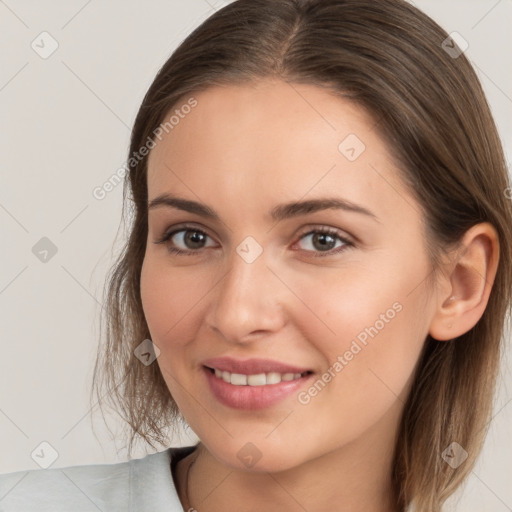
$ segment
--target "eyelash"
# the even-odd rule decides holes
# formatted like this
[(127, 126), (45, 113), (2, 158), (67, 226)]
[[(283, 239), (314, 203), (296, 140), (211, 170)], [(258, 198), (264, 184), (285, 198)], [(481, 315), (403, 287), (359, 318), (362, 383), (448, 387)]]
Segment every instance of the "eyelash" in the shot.
[[(305, 231), (299, 236), (298, 241), (311, 234), (326, 234), (334, 237), (343, 242), (343, 246), (327, 251), (305, 251), (312, 254), (313, 257), (326, 257), (338, 254), (349, 248), (354, 247), (354, 243), (342, 236), (340, 234), (336, 229), (324, 226), (309, 229), (309, 231)], [(158, 240), (153, 243), (158, 244), (164, 244), (170, 240), (175, 235), (183, 231), (193, 231), (211, 238), (206, 232), (193, 226), (187, 225), (182, 225), (179, 228), (165, 234)], [(171, 254), (187, 256), (193, 256), (198, 255), (201, 249), (193, 250), (183, 250), (176, 247), (168, 246), (167, 249)]]

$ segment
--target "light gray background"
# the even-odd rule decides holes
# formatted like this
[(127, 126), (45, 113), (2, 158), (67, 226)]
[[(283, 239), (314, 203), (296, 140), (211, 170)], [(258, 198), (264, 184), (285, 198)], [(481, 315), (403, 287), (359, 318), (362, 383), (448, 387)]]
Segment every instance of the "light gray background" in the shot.
[[(92, 432), (88, 397), (97, 342), (102, 286), (112, 259), (113, 244), (121, 217), (122, 184), (100, 201), (91, 192), (110, 178), (125, 163), (131, 126), (143, 96), (159, 68), (181, 40), (216, 9), (229, 2), (198, 0), (109, 1), (89, 0), (43, 2), (0, 0), (0, 39), (2, 65), (0, 71), (0, 116), (3, 136), (0, 140), (2, 184), (0, 191), (1, 261), (0, 292), (2, 356), (0, 362), (0, 473), (39, 468), (30, 455), (42, 441), (49, 442), (59, 455), (52, 467), (128, 460), (124, 444), (109, 440), (96, 406), (92, 409), (97, 437)], [(415, 4), (437, 20), (448, 32), (457, 31), (469, 42), (467, 53), (481, 77), (510, 159), (512, 120), (512, 73), (510, 68), (512, 0), (416, 0)], [(453, 510), (499, 512), (512, 510), (512, 435), (512, 403), (510, 354), (504, 362), (495, 414), (482, 456)], [(31, 250), (42, 237), (50, 238), (58, 252), (43, 264)], [(44, 59), (30, 47), (34, 39), (40, 53), (51, 49), (49, 36), (37, 37), (45, 30), (59, 43), (56, 52)], [(189, 444), (195, 436), (176, 438), (174, 445)], [(141, 448), (134, 456), (146, 454)]]

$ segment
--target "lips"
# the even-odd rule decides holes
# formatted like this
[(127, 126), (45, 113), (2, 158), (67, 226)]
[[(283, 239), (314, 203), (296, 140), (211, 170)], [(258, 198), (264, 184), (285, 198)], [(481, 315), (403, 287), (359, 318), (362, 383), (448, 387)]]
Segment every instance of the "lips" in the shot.
[(220, 357), (218, 358), (212, 358), (207, 360), (202, 363), (205, 367), (215, 370), (225, 371), (231, 373), (249, 375), (267, 373), (292, 374), (303, 374), (306, 372), (312, 372), (309, 368), (294, 366), (284, 363), (267, 359), (259, 359), (257, 358), (244, 360), (240, 360), (228, 357)]
[(239, 360), (227, 357), (209, 359), (203, 362), (203, 370), (209, 390), (220, 403), (231, 408), (246, 410), (255, 410), (270, 407), (295, 394), (312, 379), (313, 372), (306, 368), (266, 359), (259, 359)]

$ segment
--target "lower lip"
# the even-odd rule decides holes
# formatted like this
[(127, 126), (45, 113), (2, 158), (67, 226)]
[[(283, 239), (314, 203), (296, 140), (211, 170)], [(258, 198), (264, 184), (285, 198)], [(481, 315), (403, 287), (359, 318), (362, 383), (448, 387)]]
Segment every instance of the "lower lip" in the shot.
[(248, 386), (250, 385), (237, 386), (226, 382), (222, 379), (217, 377), (207, 368), (203, 367), (210, 389), (219, 402), (229, 407), (246, 410), (255, 410), (269, 407), (279, 402), (285, 398), (298, 391), (314, 374), (308, 374), (298, 379), (290, 381), (285, 381), (275, 384), (259, 386)]

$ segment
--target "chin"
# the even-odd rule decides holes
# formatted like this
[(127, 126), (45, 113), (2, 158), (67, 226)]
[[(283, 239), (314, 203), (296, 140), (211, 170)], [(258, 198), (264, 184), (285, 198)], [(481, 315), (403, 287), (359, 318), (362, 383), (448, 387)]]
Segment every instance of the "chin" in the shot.
[(306, 461), (300, 455), (294, 447), (282, 446), (274, 446), (270, 441), (240, 441), (232, 439), (230, 444), (225, 443), (221, 446), (208, 446), (208, 450), (212, 456), (224, 465), (238, 471), (244, 471), (256, 473), (271, 473), (288, 470), (297, 466)]

